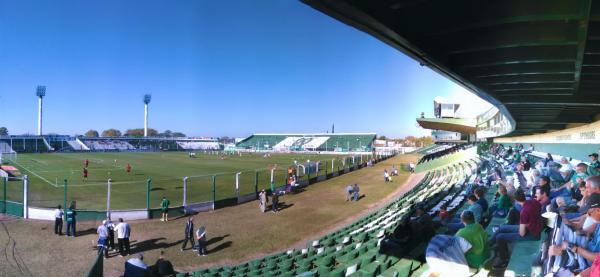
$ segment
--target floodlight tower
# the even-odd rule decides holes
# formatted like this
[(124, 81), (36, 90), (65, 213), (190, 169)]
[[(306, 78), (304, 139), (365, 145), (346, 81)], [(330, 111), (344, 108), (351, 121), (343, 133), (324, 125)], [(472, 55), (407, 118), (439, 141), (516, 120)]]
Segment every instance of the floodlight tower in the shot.
[(38, 98), (38, 130), (37, 132), (40, 137), (42, 134), (42, 100), (46, 93), (46, 87), (44, 86), (37, 86), (36, 91), (36, 95)]
[(147, 137), (148, 135), (148, 105), (151, 101), (151, 94), (145, 94), (143, 100), (143, 101), (145, 105), (145, 109), (144, 124), (144, 137)]

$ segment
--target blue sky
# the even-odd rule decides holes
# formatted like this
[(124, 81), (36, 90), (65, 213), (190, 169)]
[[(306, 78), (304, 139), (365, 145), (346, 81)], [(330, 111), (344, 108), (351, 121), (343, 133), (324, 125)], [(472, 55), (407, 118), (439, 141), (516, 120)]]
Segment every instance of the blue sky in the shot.
[(423, 134), (413, 120), (423, 111), (432, 115), (432, 101), (435, 96), (455, 97), (469, 94), (455, 84), (372, 37), (333, 19), (297, 1), (266, 0), (253, 1), (19, 1), (0, 0), (0, 126), (6, 126), (12, 134), (35, 133), (37, 120), (36, 84), (47, 85), (47, 96), (44, 100), (44, 133), (81, 134), (90, 129), (102, 130), (112, 128), (123, 129), (143, 127), (143, 94), (151, 92), (153, 99), (150, 108), (150, 127), (163, 131), (167, 129), (183, 132), (190, 136), (245, 136), (252, 133), (301, 132), (324, 132), (335, 122), (336, 132), (374, 132), (394, 137)]

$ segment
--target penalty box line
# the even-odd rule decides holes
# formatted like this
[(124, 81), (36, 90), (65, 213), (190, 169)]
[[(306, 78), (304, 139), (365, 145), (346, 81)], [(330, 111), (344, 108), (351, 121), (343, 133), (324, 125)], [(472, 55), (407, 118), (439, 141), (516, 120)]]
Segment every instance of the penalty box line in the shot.
[(34, 175), (52, 186), (57, 188), (58, 186), (49, 181), (45, 178), (43, 177), (31, 170), (26, 167), (15, 161), (12, 161), (20, 167), (24, 169)]

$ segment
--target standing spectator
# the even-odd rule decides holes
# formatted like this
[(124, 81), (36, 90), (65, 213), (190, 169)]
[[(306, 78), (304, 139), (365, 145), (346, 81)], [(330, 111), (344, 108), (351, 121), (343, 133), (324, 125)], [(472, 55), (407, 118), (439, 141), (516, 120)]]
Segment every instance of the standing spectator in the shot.
[(353, 196), (353, 186), (354, 185), (350, 184), (346, 187), (346, 194), (347, 192), (346, 201), (351, 201)]
[(58, 205), (54, 212), (55, 218), (54, 233), (60, 235), (62, 235), (63, 219), (64, 214), (62, 210), (62, 206), (60, 205)]
[(106, 219), (106, 225), (108, 232), (108, 246), (111, 250), (115, 251), (116, 250), (114, 241), (115, 237), (115, 232), (114, 230), (115, 226), (109, 216), (109, 218)]
[(201, 226), (196, 232), (197, 245), (198, 249), (198, 256), (205, 256), (207, 255), (206, 244), (206, 228), (203, 226)]
[(182, 245), (180, 249), (180, 251), (183, 251), (186, 247), (188, 240), (190, 243), (193, 250), (195, 245), (194, 241), (194, 237), (193, 232), (194, 232), (193, 217), (189, 216), (188, 221), (186, 223), (184, 236), (184, 240)]
[(130, 236), (130, 227), (128, 223), (124, 222), (122, 218), (119, 218), (119, 222), (115, 228), (115, 232), (116, 230), (117, 232), (118, 245), (120, 256), (125, 256), (130, 254), (130, 244), (129, 240)]
[(144, 263), (143, 259), (143, 255), (144, 254), (140, 253), (134, 257), (128, 260), (125, 264), (125, 268), (124, 277), (145, 277), (150, 276), (150, 273), (148, 269), (148, 266)]
[(103, 220), (101, 225), (97, 227), (98, 240), (97, 245), (98, 251), (99, 253), (104, 252), (104, 259), (108, 258), (108, 230), (106, 226), (107, 221)]
[(70, 204), (72, 205), (66, 210), (67, 231), (67, 236), (71, 236), (75, 237), (76, 235), (76, 212), (74, 209), (74, 204)]
[(259, 204), (261, 212), (264, 213), (266, 209), (267, 201), (267, 195), (265, 190), (263, 188), (259, 194)]
[(354, 201), (358, 201), (359, 197), (360, 188), (359, 188), (358, 184), (354, 184), (353, 187), (353, 193)]
[(164, 195), (161, 201), (161, 212), (162, 216), (161, 221), (165, 221), (164, 222), (168, 221), (168, 214), (170, 202)]
[(155, 269), (157, 274), (156, 275), (161, 277), (170, 276), (171, 276), (177, 273), (174, 271), (172, 263), (166, 259), (165, 259), (164, 255), (164, 251), (161, 250), (159, 255), (159, 259), (155, 262), (154, 269)]
[(597, 153), (593, 153), (588, 156), (591, 158), (591, 161), (587, 169), (587, 173), (588, 175), (593, 176), (600, 175), (600, 163), (598, 160), (598, 155)]
[(274, 191), (272, 195), (272, 211), (275, 213), (279, 212), (278, 211), (278, 200), (279, 196), (277, 191)]

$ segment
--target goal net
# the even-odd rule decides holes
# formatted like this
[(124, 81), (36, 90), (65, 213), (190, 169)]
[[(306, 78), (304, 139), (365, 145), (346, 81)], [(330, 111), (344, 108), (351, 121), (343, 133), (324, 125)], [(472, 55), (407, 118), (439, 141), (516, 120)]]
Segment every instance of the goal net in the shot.
[(10, 163), (17, 160), (17, 153), (15, 152), (0, 152), (0, 163)]

